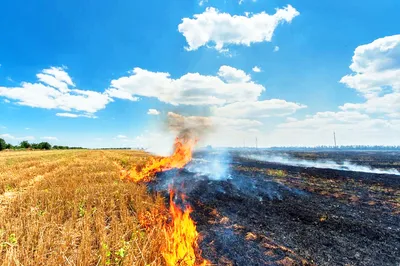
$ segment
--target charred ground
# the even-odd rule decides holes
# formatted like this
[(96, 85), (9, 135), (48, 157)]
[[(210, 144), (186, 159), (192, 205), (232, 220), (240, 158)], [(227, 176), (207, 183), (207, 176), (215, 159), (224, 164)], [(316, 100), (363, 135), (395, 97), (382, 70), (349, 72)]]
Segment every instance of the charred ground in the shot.
[[(208, 174), (190, 171), (186, 169), (169, 171), (159, 174), (157, 179), (149, 185), (152, 190), (165, 191), (167, 186), (173, 184), (176, 189), (183, 189), (194, 209), (192, 215), (203, 238), (201, 244), (204, 257), (219, 265), (353, 265), (396, 265), (400, 263), (400, 176), (327, 169), (298, 167), (246, 159), (238, 153), (229, 153), (228, 172), (224, 176), (212, 177)], [(358, 153), (352, 152), (350, 156), (345, 153), (312, 153), (313, 158), (329, 159), (338, 161), (346, 159), (366, 163), (363, 158), (369, 158), (368, 165), (383, 168), (399, 168), (400, 157), (396, 154), (374, 153)], [(303, 158), (311, 156), (297, 152), (291, 156)], [(200, 153), (194, 157), (203, 158), (206, 154)]]

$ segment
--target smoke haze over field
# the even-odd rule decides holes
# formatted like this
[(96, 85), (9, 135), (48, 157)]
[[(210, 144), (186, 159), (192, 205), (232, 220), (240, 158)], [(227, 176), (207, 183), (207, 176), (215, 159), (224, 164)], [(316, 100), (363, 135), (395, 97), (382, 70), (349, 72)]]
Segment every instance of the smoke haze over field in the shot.
[(313, 161), (309, 160), (302, 160), (298, 159), (285, 155), (262, 154), (258, 153), (253, 153), (248, 152), (241, 154), (241, 157), (254, 160), (276, 163), (293, 166), (307, 167), (322, 168), (338, 170), (344, 170), (369, 173), (384, 174), (400, 175), (399, 171), (395, 169), (380, 169), (374, 168), (367, 166), (354, 164), (348, 161), (344, 161), (340, 163), (330, 160), (317, 160)]

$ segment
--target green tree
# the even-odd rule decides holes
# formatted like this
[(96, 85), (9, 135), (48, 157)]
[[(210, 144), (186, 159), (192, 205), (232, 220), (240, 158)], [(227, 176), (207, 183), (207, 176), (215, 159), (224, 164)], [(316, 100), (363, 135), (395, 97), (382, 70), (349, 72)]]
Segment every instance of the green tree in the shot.
[(6, 149), (13, 149), (14, 148), (12, 144), (8, 143), (7, 142)]
[(0, 138), (0, 151), (6, 149), (7, 144), (4, 139)]
[(20, 143), (20, 147), (23, 148), (27, 149), (31, 147), (31, 144), (27, 141), (25, 140)]
[(38, 144), (38, 147), (39, 149), (50, 150), (52, 146), (47, 142), (42, 142)]
[(35, 143), (31, 143), (33, 144), (30, 144), (32, 149), (39, 149), (39, 144)]

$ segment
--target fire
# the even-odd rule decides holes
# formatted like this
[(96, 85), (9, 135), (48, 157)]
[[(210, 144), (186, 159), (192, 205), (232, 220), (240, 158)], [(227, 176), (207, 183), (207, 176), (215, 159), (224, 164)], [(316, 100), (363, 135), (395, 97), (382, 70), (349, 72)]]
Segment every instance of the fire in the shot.
[[(201, 252), (198, 246), (199, 233), (197, 232), (195, 223), (190, 216), (192, 209), (188, 204), (183, 211), (173, 201), (174, 192), (170, 190), (170, 208), (169, 210), (172, 220), (169, 224), (163, 218), (163, 229), (166, 239), (165, 245), (162, 248), (162, 254), (168, 266), (182, 265), (189, 266), (203, 266), (211, 263), (201, 257)], [(127, 179), (136, 182), (149, 182), (154, 178), (156, 173), (169, 170), (175, 168), (183, 168), (192, 158), (193, 149), (197, 141), (190, 138), (184, 138), (176, 137), (174, 145), (174, 151), (171, 156), (163, 158), (151, 158), (144, 167), (132, 169), (129, 173), (121, 171), (121, 178)], [(157, 220), (161, 219), (156, 210), (151, 212), (140, 215), (139, 219), (145, 227), (149, 226), (154, 222), (148, 217), (154, 217), (158, 216)], [(180, 193), (180, 197), (184, 202), (186, 196)]]
[(142, 181), (147, 182), (151, 181), (155, 177), (155, 173), (169, 170), (175, 168), (182, 168), (192, 159), (192, 155), (193, 149), (197, 141), (189, 138), (182, 138), (176, 137), (174, 145), (174, 151), (172, 155), (168, 157), (162, 158), (151, 158), (146, 165), (142, 168), (133, 168), (130, 172), (121, 174), (121, 177), (136, 182)]
[(164, 226), (164, 232), (166, 236), (166, 244), (162, 251), (162, 254), (168, 266), (183, 265), (207, 265), (209, 262), (201, 258), (200, 250), (197, 243), (199, 236), (194, 222), (190, 216), (192, 209), (189, 205), (185, 207), (187, 208), (183, 211), (174, 203), (173, 198), (174, 193), (171, 190), (170, 195), (170, 213), (172, 217), (172, 223)]

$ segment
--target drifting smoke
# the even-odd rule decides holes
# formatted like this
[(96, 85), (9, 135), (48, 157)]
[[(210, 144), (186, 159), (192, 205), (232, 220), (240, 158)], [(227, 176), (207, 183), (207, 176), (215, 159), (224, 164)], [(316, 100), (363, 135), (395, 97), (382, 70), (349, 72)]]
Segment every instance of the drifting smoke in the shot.
[(168, 128), (169, 130), (178, 134), (177, 138), (190, 139), (199, 140), (205, 133), (211, 129), (213, 125), (211, 118), (207, 117), (195, 116), (184, 116), (169, 111), (167, 122)]
[(256, 154), (249, 153), (241, 156), (241, 157), (260, 161), (271, 162), (276, 163), (293, 166), (306, 167), (310, 167), (327, 169), (342, 170), (360, 172), (368, 173), (383, 174), (400, 175), (399, 171), (395, 169), (382, 169), (372, 168), (368, 166), (359, 165), (346, 161), (340, 163), (333, 161), (328, 160), (324, 161), (319, 160), (313, 161), (305, 160), (301, 160), (288, 156), (276, 155)]
[(184, 116), (173, 112), (169, 112), (166, 119), (161, 127), (156, 132), (156, 134), (148, 134), (140, 139), (143, 146), (145, 146), (147, 151), (162, 156), (169, 156), (173, 153), (175, 148), (173, 144), (177, 138), (184, 143), (189, 142), (197, 143), (197, 141), (201, 140), (212, 130), (213, 126), (211, 118), (198, 116)]
[(231, 178), (230, 167), (231, 157), (226, 151), (219, 152), (208, 152), (200, 154), (198, 158), (193, 158), (191, 162), (184, 167), (187, 171), (192, 173), (196, 176), (207, 176), (211, 180), (226, 180)]

